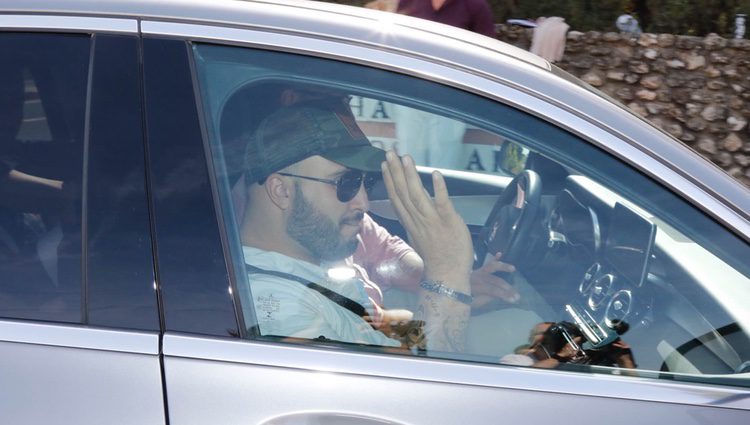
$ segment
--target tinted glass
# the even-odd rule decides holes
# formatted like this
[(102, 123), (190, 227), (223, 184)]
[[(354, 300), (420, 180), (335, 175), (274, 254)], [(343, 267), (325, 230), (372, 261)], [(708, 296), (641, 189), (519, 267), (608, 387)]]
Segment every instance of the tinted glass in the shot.
[[(750, 297), (747, 244), (666, 189), (578, 137), (524, 112), (451, 88), (394, 73), (322, 59), (232, 47), (198, 45), (195, 54), (216, 179), (237, 285), (237, 293), (249, 336), (278, 341), (341, 345), (354, 349), (424, 355), (490, 363), (697, 380), (706, 375), (746, 372), (750, 359), (749, 317), (742, 301)], [(347, 203), (336, 199), (336, 188), (309, 178), (334, 178), (348, 168), (367, 167), (362, 146), (351, 157), (338, 154), (331, 146), (344, 140), (362, 140), (363, 133), (372, 145), (412, 156), (425, 188), (434, 193), (430, 173), (437, 168), (444, 177), (453, 206), (468, 228), (473, 249), (451, 250), (463, 244), (463, 233), (429, 216), (440, 207), (425, 199), (415, 179), (388, 194), (382, 181), (367, 195), (364, 190)], [(437, 245), (430, 234), (456, 230), (456, 238)], [(464, 271), (466, 254), (476, 254), (474, 266), (456, 279), (455, 271)], [(435, 225), (420, 233), (415, 221)], [(437, 215), (450, 222), (453, 213), (448, 209)], [(399, 192), (413, 195), (407, 202)]]
[(81, 216), (84, 133), (90, 38), (83, 36), (43, 34), (6, 34), (0, 34), (0, 56), (4, 59), (0, 69), (0, 277), (0, 316), (5, 317), (77, 322), (81, 320)]
[(155, 291), (148, 209), (146, 194), (141, 97), (139, 74), (138, 41), (136, 37), (97, 35), (95, 39), (88, 160), (87, 239), (87, 323), (94, 325), (159, 330), (159, 321)]
[(153, 203), (153, 213), (157, 260), (157, 282), (161, 295), (165, 329), (169, 330), (225, 336), (238, 334), (236, 319), (213, 202), (205, 157), (204, 144), (189, 65), (187, 44), (174, 40), (145, 39), (144, 44), (144, 70), (150, 187)]

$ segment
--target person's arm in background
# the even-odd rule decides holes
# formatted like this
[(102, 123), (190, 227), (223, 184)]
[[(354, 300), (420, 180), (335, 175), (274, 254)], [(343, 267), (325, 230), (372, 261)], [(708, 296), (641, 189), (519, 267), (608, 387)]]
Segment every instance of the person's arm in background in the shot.
[(398, 6), (399, 0), (373, 0), (365, 3), (364, 7), (366, 8), (383, 11), (390, 12), (396, 12)]
[[(22, 211), (43, 212), (47, 210), (54, 210), (60, 206), (60, 202), (63, 198), (63, 185), (62, 181), (49, 179), (30, 175), (10, 168), (0, 179), (0, 204)], [(8, 168), (0, 171), (4, 171)]]
[(392, 287), (408, 290), (415, 293), (418, 288), (418, 284), (422, 276), (424, 265), (421, 258), (409, 244), (399, 237), (392, 234), (365, 213), (359, 236), (361, 241), (353, 257), (353, 262), (365, 268), (369, 277), (384, 291)]
[[(417, 293), (424, 271), (424, 264), (422, 259), (412, 247), (398, 236), (392, 235), (369, 216), (365, 214), (360, 235), (361, 243), (354, 255), (354, 262), (364, 267), (371, 279), (379, 285), (382, 290), (393, 287)], [(518, 302), (520, 297), (517, 291), (507, 282), (502, 278), (493, 273), (500, 272), (512, 272), (516, 269), (511, 265), (500, 261), (501, 256), (497, 255), (492, 260), (488, 260), (483, 266), (471, 273), (471, 284), (474, 301), (473, 308), (482, 307), (495, 299), (499, 299), (512, 303)]]

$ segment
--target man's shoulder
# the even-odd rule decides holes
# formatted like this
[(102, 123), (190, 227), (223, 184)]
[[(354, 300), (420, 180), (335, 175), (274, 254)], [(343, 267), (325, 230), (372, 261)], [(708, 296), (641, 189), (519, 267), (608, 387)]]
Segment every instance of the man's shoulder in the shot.
[(325, 276), (325, 271), (320, 266), (297, 259), (277, 252), (264, 250), (249, 246), (243, 246), (243, 254), (246, 266), (249, 273), (262, 273), (267, 270), (278, 274), (280, 273), (314, 281), (318, 280)]

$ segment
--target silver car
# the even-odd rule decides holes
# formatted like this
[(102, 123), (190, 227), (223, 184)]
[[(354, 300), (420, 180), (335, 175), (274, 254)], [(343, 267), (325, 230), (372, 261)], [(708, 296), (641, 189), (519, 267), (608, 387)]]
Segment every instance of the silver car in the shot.
[[(678, 141), (542, 59), (498, 41), (450, 27), (398, 15), (315, 2), (119, 0), (3, 0), (0, 9), (0, 423), (257, 424), (657, 423), (742, 424), (750, 421), (750, 191)], [(453, 204), (472, 234), (478, 281), (460, 349), (442, 350), (416, 345), (397, 349), (328, 334), (317, 337), (263, 331), (270, 320), (295, 320), (284, 301), (254, 294), (254, 276), (247, 273), (240, 233), (247, 204), (246, 147), (270, 113), (297, 104), (325, 104), (343, 115), (376, 146), (412, 156), (429, 192), (434, 169), (443, 174)], [(381, 181), (368, 185), (369, 220), (380, 234), (354, 261), (369, 274), (372, 304), (415, 312), (421, 288), (399, 269), (399, 253), (410, 252), (407, 235)], [(409, 320), (392, 324), (405, 339), (420, 325)], [(494, 274), (498, 260), (515, 267)]]

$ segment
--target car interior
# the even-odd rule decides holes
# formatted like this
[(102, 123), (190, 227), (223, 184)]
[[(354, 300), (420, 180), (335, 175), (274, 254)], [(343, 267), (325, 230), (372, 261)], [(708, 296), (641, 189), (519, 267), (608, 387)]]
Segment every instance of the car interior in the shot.
[[(430, 174), (436, 168), (444, 175), (453, 204), (466, 222), (474, 239), (476, 268), (496, 254), (516, 267), (516, 272), (502, 276), (521, 293), (521, 300), (514, 304), (500, 300), (473, 311), (467, 331), (467, 350), (462, 353), (429, 353), (433, 356), (493, 363), (516, 364), (513, 356), (525, 355), (541, 368), (545, 357), (559, 361), (558, 367), (609, 373), (627, 368), (661, 376), (738, 374), (750, 371), (750, 341), (747, 309), (737, 300), (750, 298), (747, 267), (740, 261), (747, 248), (744, 243), (680, 198), (641, 173), (575, 135), (523, 111), (458, 90), (380, 70), (363, 71), (357, 65), (335, 64), (338, 73), (333, 77), (324, 58), (301, 77), (292, 65), (296, 59), (276, 53), (254, 52), (250, 62), (241, 49), (200, 46), (194, 50), (206, 114), (209, 118), (210, 148), (234, 263), (242, 264), (237, 228), (242, 212), (242, 154), (255, 125), (275, 108), (322, 99), (346, 106), (374, 145), (414, 155), (426, 190), (432, 192)], [(383, 185), (378, 183), (369, 193), (371, 217), (392, 234), (407, 238), (389, 201)], [(385, 307), (415, 309), (415, 292), (393, 289), (385, 292)], [(252, 323), (251, 285), (237, 266), (238, 279), (247, 289), (240, 296), (246, 323)], [(560, 355), (562, 348), (572, 350), (572, 354)]]

